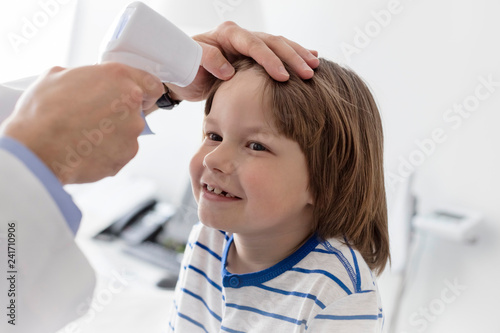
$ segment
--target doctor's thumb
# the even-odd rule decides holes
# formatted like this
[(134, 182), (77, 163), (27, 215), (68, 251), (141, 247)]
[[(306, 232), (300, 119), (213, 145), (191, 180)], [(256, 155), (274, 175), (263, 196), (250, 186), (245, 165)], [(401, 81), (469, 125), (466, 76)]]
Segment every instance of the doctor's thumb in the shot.
[(201, 63), (204, 68), (213, 75), (218, 78), (224, 80), (228, 80), (234, 75), (235, 71), (234, 67), (230, 63), (224, 56), (218, 48), (202, 42), (199, 42), (203, 50), (203, 53)]

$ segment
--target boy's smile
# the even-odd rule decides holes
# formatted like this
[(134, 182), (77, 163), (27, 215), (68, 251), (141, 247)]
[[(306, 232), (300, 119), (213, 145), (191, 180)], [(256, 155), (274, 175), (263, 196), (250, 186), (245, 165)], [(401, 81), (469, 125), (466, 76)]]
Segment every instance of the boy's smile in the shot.
[(264, 78), (252, 68), (238, 73), (230, 80), (223, 83), (215, 94), (211, 110), (204, 122), (204, 140), (199, 150), (193, 157), (190, 164), (190, 171), (194, 194), (198, 204), (199, 218), (205, 225), (239, 235), (272, 237), (278, 235), (295, 234), (300, 233), (306, 236), (311, 232), (312, 216), (312, 198), (308, 188), (308, 172), (305, 157), (297, 142), (278, 134), (273, 124), (263, 91)]

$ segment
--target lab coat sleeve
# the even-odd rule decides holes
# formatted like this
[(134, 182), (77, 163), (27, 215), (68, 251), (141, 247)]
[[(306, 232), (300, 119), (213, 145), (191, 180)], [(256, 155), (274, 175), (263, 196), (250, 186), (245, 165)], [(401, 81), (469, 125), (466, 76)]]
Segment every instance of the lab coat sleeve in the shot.
[[(92, 268), (74, 241), (73, 235), (57, 205), (38, 178), (17, 158), (7, 151), (0, 150), (0, 310), (0, 332), (22, 332), (53, 333), (67, 324), (85, 313), (95, 286), (95, 278)], [(0, 95), (3, 99), (0, 109), (0, 119), (4, 119), (9, 112), (8, 101), (12, 107), (20, 94), (14, 92), (8, 96), (8, 90), (0, 88)]]
[[(0, 261), (1, 272), (0, 289), (2, 312), (0, 327), (2, 332), (53, 332), (85, 313), (88, 298), (92, 296), (95, 283), (93, 270), (75, 243), (73, 235), (58, 208), (37, 178), (14, 156), (4, 151), (0, 151)], [(15, 304), (9, 310), (6, 305)], [(13, 318), (15, 325), (8, 323)], [(8, 256), (9, 249), (12, 256)]]
[(0, 85), (0, 124), (11, 114), (14, 109), (16, 103), (19, 98), (23, 92), (22, 90), (11, 88), (4, 85)]

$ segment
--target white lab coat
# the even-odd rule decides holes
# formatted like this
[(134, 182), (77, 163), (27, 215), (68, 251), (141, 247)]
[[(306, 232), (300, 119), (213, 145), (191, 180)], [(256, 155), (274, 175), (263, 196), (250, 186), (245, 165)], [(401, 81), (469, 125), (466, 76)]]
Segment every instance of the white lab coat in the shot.
[[(87, 298), (92, 296), (95, 285), (95, 277), (92, 268), (74, 241), (74, 237), (58, 207), (37, 177), (20, 161), (10, 153), (0, 149), (0, 332), (45, 333), (53, 333), (71, 321), (84, 314), (87, 306)], [(0, 122), (10, 114), (21, 92), (0, 85)], [(7, 255), (9, 238), (8, 229), (11, 222), (15, 222), (15, 260), (14, 269), (17, 273), (11, 275)], [(9, 297), (13, 289), (15, 294), (15, 325), (9, 324), (10, 302), (14, 297)], [(15, 274), (15, 288), (11, 288), (8, 278)]]

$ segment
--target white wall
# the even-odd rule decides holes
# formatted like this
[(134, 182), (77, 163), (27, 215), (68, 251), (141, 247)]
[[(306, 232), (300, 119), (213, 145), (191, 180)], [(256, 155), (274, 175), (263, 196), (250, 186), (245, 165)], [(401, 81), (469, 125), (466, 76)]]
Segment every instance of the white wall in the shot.
[[(500, 113), (500, 48), (498, 39), (500, 3), (492, 0), (432, 2), (428, 0), (302, 1), (269, 0), (163, 1), (157, 0), (148, 2), (189, 33), (206, 31), (225, 19), (235, 20), (243, 26), (285, 36), (319, 52), (323, 56), (350, 66), (368, 81), (378, 100), (384, 121), (386, 140), (386, 172), (388, 179), (388, 197), (392, 203), (394, 192), (391, 185), (405, 178), (409, 162), (416, 168), (415, 188), (421, 210), (435, 203), (448, 203), (481, 211), (485, 216), (482, 232), (477, 244), (465, 245), (429, 235), (419, 235), (420, 247), (414, 263), (396, 332), (499, 332), (500, 326), (496, 312), (500, 292), (494, 287), (500, 272), (499, 259), (500, 208), (497, 203), (498, 197), (500, 160), (498, 152)], [(152, 177), (160, 185), (161, 197), (175, 201), (187, 180), (187, 163), (199, 140), (202, 104), (184, 103), (178, 109), (168, 112), (162, 111), (150, 117), (149, 122), (158, 135), (141, 139), (141, 150), (135, 160), (123, 170), (122, 174)], [(72, 65), (91, 64), (96, 60), (97, 47), (109, 21), (128, 0), (105, 2), (88, 0), (78, 2), (76, 28), (68, 63)], [(398, 275), (387, 271), (380, 280), (386, 311), (392, 310)], [(465, 108), (474, 109), (464, 117), (445, 118), (453, 106), (466, 103)], [(440, 132), (438, 143), (430, 144), (429, 140), (436, 129)], [(452, 291), (447, 283), (457, 283), (467, 289)], [(487, 90), (481, 80), (489, 78), (495, 83)], [(358, 48), (355, 54), (348, 54), (344, 50), (348, 45)], [(358, 32), (367, 30), (371, 37), (363, 39)], [(11, 62), (21, 70), (27, 59), (23, 58), (21, 63)], [(393, 10), (390, 17), (382, 15), (389, 9)], [(54, 65), (61, 59), (54, 53)], [(195, 3), (201, 9), (194, 14)], [(480, 99), (473, 99), (478, 92)]]
[(65, 64), (67, 61), (73, 25), (73, 18), (76, 8), (77, 0), (60, 0), (61, 4), (55, 2), (51, 4), (44, 0), (41, 6), (36, 0), (26, 0), (14, 2), (4, 2), (0, 15), (0, 83), (24, 77), (36, 75), (55, 64)]

